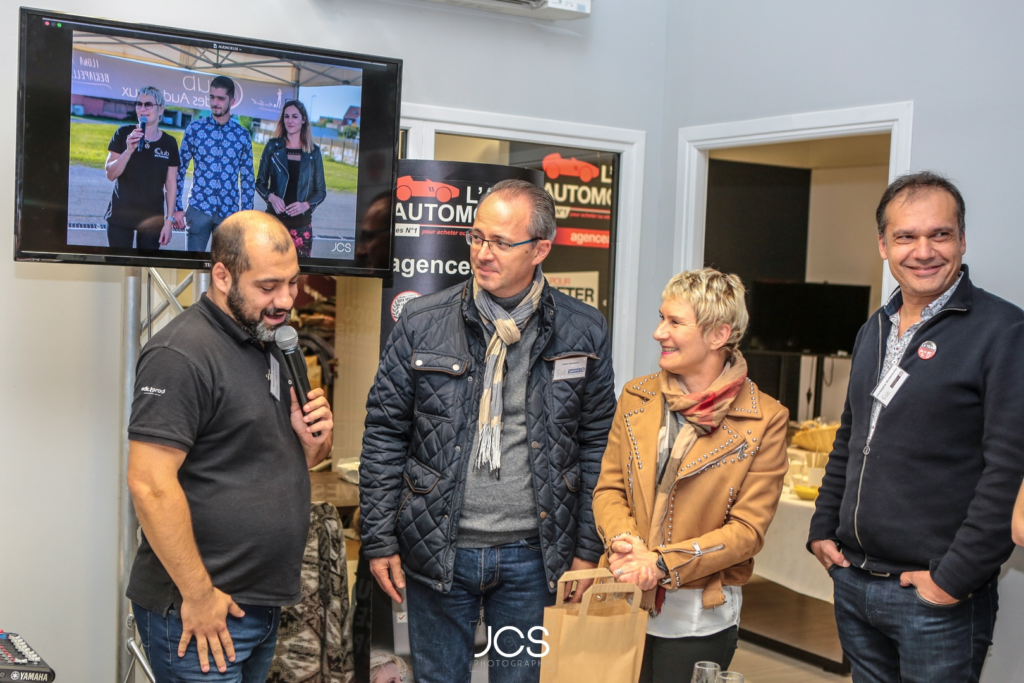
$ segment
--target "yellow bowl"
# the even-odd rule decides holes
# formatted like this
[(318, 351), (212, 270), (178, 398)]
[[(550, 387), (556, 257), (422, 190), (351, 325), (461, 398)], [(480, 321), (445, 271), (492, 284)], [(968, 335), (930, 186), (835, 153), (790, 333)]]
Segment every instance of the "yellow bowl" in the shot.
[(800, 498), (806, 500), (814, 500), (818, 497), (819, 489), (817, 486), (795, 486), (793, 489), (795, 494)]

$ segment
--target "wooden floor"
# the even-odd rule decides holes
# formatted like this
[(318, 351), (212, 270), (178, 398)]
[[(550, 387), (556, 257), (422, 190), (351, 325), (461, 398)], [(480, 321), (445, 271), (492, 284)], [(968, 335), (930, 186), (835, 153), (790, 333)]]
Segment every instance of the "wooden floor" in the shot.
[(832, 604), (802, 595), (770, 581), (755, 576), (743, 589), (743, 604), (740, 628), (741, 639), (799, 658), (836, 673), (845, 673), (849, 668), (844, 664)]
[(851, 683), (849, 675), (844, 676), (827, 672), (817, 666), (796, 660), (778, 653), (741, 640), (730, 669), (743, 674), (746, 683)]

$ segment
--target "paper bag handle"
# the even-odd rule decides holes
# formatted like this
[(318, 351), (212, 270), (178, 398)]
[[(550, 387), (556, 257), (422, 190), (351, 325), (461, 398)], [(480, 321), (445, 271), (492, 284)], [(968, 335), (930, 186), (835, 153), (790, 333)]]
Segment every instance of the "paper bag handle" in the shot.
[(559, 578), (556, 601), (556, 606), (563, 604), (563, 600), (564, 592), (563, 588), (564, 584), (570, 582), (590, 579), (609, 578), (614, 579), (614, 576), (608, 568), (596, 568), (594, 569), (578, 570), (566, 572)]
[(596, 594), (601, 593), (631, 593), (633, 597), (630, 614), (635, 614), (638, 612), (642, 596), (642, 592), (636, 584), (626, 583), (613, 583), (609, 584), (597, 584), (589, 588), (583, 596), (580, 611), (580, 617), (582, 618), (587, 616), (592, 597)]

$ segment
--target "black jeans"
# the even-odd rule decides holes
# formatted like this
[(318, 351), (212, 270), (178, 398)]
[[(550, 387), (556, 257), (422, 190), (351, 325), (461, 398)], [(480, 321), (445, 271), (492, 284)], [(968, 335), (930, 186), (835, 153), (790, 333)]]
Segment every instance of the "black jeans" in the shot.
[(130, 227), (108, 222), (107, 233), (109, 247), (124, 248), (131, 249), (135, 240), (134, 248), (156, 250), (160, 249), (159, 240), (160, 230), (152, 231), (137, 231), (135, 227)]
[(690, 680), (695, 663), (702, 661), (709, 661), (718, 663), (723, 671), (727, 670), (732, 660), (738, 644), (738, 626), (733, 626), (720, 632), (708, 636), (675, 638), (663, 638), (647, 634), (639, 683), (679, 683)]

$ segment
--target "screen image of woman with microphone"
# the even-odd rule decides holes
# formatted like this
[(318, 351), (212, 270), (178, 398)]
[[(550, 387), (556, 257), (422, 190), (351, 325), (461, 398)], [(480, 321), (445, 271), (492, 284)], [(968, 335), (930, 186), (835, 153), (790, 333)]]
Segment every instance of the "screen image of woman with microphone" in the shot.
[(116, 130), (108, 146), (108, 155), (105, 165), (107, 179), (115, 182), (106, 214), (108, 245), (112, 247), (129, 248), (145, 249), (154, 250), (170, 243), (176, 199), (176, 178), (179, 162), (178, 144), (175, 138), (159, 129), (164, 109), (164, 99), (160, 90), (152, 86), (139, 88), (134, 105), (139, 123), (122, 126)]
[(289, 232), (300, 257), (310, 257), (312, 238), (311, 222), (313, 210), (327, 197), (322, 155), (319, 146), (314, 144), (306, 108), (298, 99), (285, 102), (273, 138), (267, 142), (261, 157), (256, 182), (256, 191), (267, 203), (267, 212), (281, 220)]

